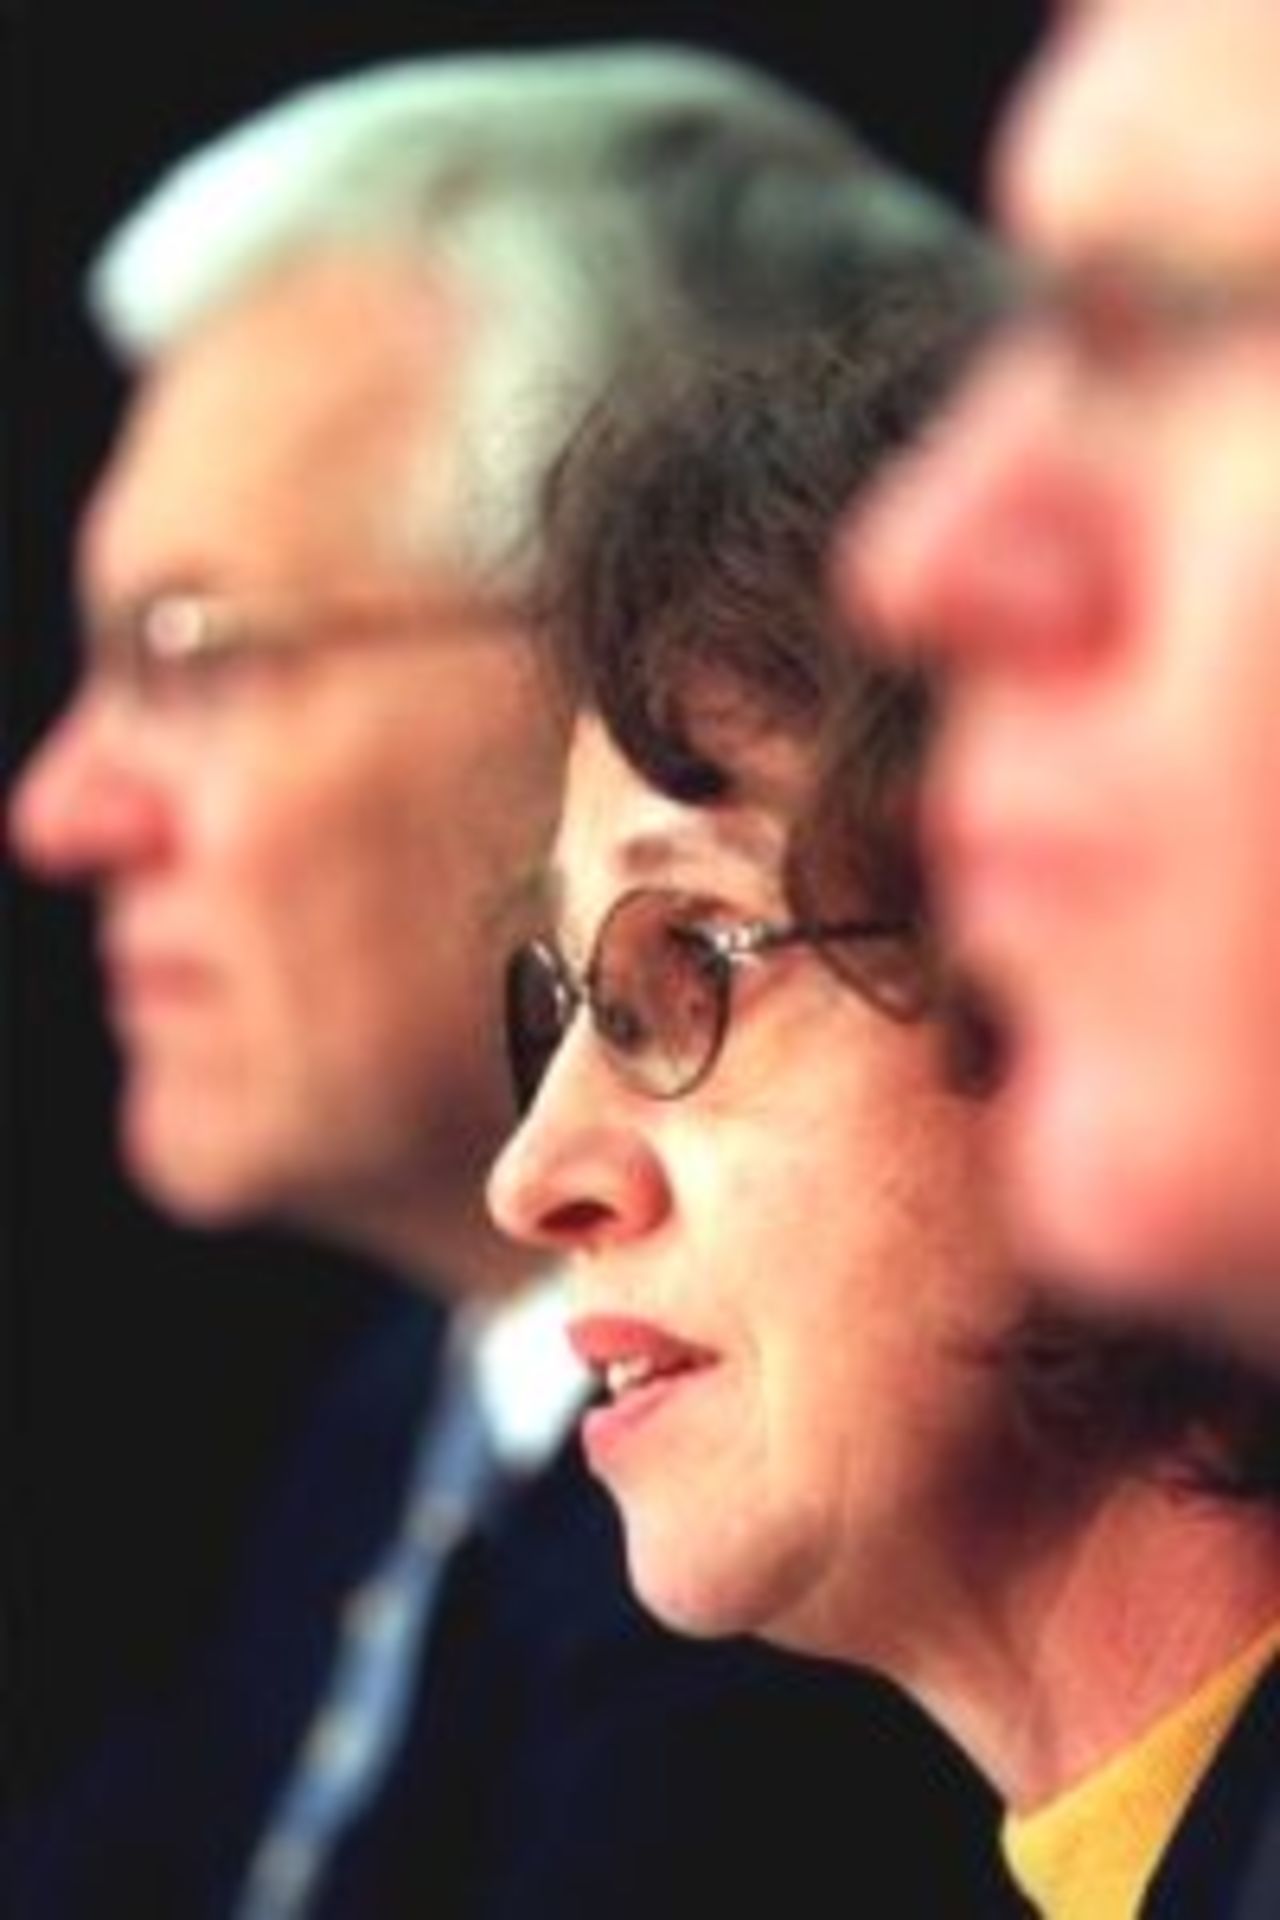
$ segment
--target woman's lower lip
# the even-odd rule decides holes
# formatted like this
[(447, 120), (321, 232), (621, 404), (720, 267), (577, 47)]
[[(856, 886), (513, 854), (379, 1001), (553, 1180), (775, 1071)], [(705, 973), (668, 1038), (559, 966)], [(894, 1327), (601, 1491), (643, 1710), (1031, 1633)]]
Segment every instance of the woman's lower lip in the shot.
[(641, 1430), (649, 1426), (702, 1369), (689, 1368), (662, 1375), (643, 1385), (629, 1389), (619, 1398), (591, 1408), (583, 1418), (581, 1429), (584, 1450), (593, 1470), (602, 1471), (633, 1442)]

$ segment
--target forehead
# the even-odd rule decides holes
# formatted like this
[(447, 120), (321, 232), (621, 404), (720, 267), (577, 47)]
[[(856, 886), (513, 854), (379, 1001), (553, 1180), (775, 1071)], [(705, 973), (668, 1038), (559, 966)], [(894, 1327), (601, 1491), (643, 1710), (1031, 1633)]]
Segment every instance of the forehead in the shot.
[(784, 853), (788, 812), (786, 801), (796, 755), (781, 743), (764, 746), (758, 793), (739, 803), (691, 807), (658, 792), (629, 767), (596, 717), (587, 715), (576, 722), (569, 756), (562, 814), (554, 855), (553, 890), (567, 921), (574, 924), (600, 914), (620, 887), (645, 881), (703, 887), (740, 884), (758, 887), (776, 882)]
[(1072, 259), (1090, 251), (1134, 252), (1196, 267), (1257, 266), (1260, 260), (1280, 259), (1280, 8), (1271, 0), (1081, 0), (1061, 10), (1005, 119), (994, 155), (994, 195), (1009, 235), (1049, 257)]
[(104, 595), (135, 593), (147, 573), (220, 577), (335, 559), (369, 539), (373, 515), (384, 517), (436, 425), (443, 436), (460, 318), (444, 287), (407, 260), (372, 256), (318, 256), (279, 270), (256, 289), (209, 318), (143, 374), (125, 416), (116, 446), (83, 516), (79, 558), (88, 585)]

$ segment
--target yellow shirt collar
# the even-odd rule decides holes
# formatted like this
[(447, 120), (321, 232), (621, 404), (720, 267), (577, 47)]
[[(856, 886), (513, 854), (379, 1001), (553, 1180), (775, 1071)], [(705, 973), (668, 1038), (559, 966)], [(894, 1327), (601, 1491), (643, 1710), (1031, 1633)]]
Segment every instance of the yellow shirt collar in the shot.
[(1144, 1892), (1199, 1781), (1263, 1669), (1280, 1644), (1280, 1626), (1273, 1625), (1132, 1746), (1047, 1805), (1026, 1816), (1007, 1815), (1001, 1834), (1005, 1859), (1018, 1886), (1045, 1920), (1134, 1920)]

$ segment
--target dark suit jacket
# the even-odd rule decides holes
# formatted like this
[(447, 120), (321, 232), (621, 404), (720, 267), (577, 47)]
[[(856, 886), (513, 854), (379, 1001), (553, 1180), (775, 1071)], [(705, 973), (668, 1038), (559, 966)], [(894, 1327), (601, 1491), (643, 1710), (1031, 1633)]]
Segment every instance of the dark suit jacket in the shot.
[[(381, 1794), (340, 1845), (317, 1914), (329, 1920), (699, 1920), (767, 1905), (798, 1916), (828, 1910), (886, 1920), (989, 1920), (1020, 1911), (996, 1858), (993, 1803), (938, 1735), (875, 1681), (744, 1643), (697, 1644), (660, 1631), (629, 1597), (613, 1511), (570, 1447), (508, 1507), (491, 1537), (467, 1549), (448, 1581), (408, 1736)], [(439, 1342), (437, 1317), (421, 1301), (406, 1296), (348, 1356), (268, 1513), (225, 1635), (211, 1660), (166, 1713), (114, 1739), (52, 1804), (33, 1809), (8, 1838), (9, 1913), (23, 1920), (222, 1920), (328, 1665), (337, 1610), (393, 1525)]]
[(1181, 1820), (1142, 1907), (1142, 1920), (1276, 1920), (1280, 1913), (1280, 1662), (1274, 1662), (1264, 1673)]

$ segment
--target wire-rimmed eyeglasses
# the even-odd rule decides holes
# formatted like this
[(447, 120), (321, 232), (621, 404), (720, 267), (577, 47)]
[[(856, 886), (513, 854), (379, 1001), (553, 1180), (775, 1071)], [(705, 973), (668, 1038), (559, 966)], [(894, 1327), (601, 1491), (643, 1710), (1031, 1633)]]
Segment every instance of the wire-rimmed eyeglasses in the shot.
[(624, 893), (609, 910), (598, 929), (588, 964), (579, 975), (548, 940), (531, 941), (514, 950), (507, 965), (505, 1004), (507, 1048), (516, 1104), (522, 1114), (532, 1103), (548, 1067), (579, 1011), (585, 1009), (610, 1066), (627, 1086), (654, 1099), (671, 1100), (690, 1093), (709, 1076), (719, 1057), (731, 1018), (733, 980), (740, 966), (792, 946), (902, 940), (911, 930), (901, 923), (867, 918), (832, 921), (725, 920), (723, 908), (701, 895), (645, 886)]
[(1102, 365), (1125, 365), (1154, 351), (1199, 347), (1241, 330), (1275, 327), (1280, 320), (1280, 275), (1270, 263), (1266, 268), (1227, 270), (1101, 250), (1069, 263), (1047, 266), (1010, 257), (1005, 285), (1008, 302), (1005, 324), (1051, 326), (1064, 337), (1083, 360)]
[(125, 694), (145, 707), (201, 702), (237, 670), (255, 661), (298, 659), (313, 651), (362, 643), (421, 641), (453, 632), (470, 637), (481, 631), (506, 632), (522, 618), (514, 603), (378, 589), (319, 597), (272, 595), (244, 596), (184, 589), (163, 591), (128, 604), (89, 624), (84, 643), (84, 668), (90, 679)]

